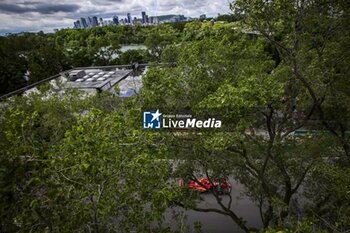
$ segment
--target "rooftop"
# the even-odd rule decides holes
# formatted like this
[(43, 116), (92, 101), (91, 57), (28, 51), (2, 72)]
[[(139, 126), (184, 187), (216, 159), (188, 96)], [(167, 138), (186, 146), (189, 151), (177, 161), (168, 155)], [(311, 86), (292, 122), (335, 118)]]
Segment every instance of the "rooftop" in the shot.
[[(148, 68), (147, 64), (139, 65), (136, 64), (132, 65), (109, 66), (89, 67), (84, 67), (76, 68), (62, 72), (61, 73), (25, 87), (2, 96), (0, 98), (6, 98), (15, 95), (28, 95), (32, 93), (39, 93), (39, 86), (46, 83), (49, 83), (51, 87), (50, 92), (60, 92), (64, 93), (65, 89), (73, 88), (81, 90), (89, 94), (93, 94), (102, 91), (107, 91), (115, 93), (115, 86), (118, 85), (120, 93), (119, 94), (120, 97), (128, 97), (133, 95), (141, 89), (142, 85), (142, 74), (146, 73)], [(136, 69), (140, 67), (143, 73), (140, 72)]]
[(131, 69), (121, 69), (117, 68), (113, 69), (94, 69), (88, 68), (86, 69), (73, 70), (64, 74), (62, 78), (65, 84), (64, 84), (66, 88), (91, 89), (102, 90), (108, 90), (113, 87), (124, 79), (129, 76), (132, 71)]

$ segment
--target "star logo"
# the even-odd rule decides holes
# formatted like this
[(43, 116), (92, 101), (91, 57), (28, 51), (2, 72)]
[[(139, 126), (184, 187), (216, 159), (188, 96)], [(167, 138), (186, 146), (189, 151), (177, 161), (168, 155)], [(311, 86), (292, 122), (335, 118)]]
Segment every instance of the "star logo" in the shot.
[(158, 110), (155, 112), (144, 112), (143, 115), (143, 128), (146, 129), (157, 129), (161, 128), (161, 117), (162, 113), (158, 112), (160, 111)]
[(159, 113), (159, 110), (158, 110), (154, 113), (150, 113), (154, 116), (153, 117), (151, 121), (152, 122), (155, 120), (159, 121), (159, 117), (163, 114)]

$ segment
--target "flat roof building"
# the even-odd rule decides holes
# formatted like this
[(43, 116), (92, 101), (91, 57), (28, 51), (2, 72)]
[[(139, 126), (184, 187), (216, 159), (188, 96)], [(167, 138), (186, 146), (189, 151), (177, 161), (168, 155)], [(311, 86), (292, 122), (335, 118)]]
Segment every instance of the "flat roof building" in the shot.
[[(105, 91), (115, 94), (120, 97), (129, 97), (139, 92), (142, 87), (142, 76), (148, 71), (148, 64), (143, 64), (139, 66), (134, 64), (132, 65), (106, 66), (96, 67), (82, 67), (64, 71), (59, 74), (53, 76), (4, 95), (0, 97), (0, 99), (7, 98), (16, 95), (22, 95), (26, 96), (32, 93), (40, 93), (40, 89), (39, 86), (47, 83), (50, 84), (50, 88), (47, 93), (48, 97), (54, 93), (60, 93), (64, 94), (67, 89), (77, 89), (88, 95), (94, 94)], [(118, 92), (117, 94), (115, 86), (118, 86)]]

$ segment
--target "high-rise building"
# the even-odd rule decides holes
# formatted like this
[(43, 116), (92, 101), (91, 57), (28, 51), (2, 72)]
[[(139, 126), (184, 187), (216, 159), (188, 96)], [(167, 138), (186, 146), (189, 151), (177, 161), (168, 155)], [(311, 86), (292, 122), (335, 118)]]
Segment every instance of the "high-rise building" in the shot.
[(113, 18), (113, 22), (115, 25), (119, 25), (119, 20), (118, 16), (114, 16)]
[(142, 24), (145, 24), (146, 22), (146, 12), (142, 12), (141, 15), (142, 13)]
[(93, 22), (92, 17), (89, 17), (87, 18), (88, 20), (87, 19), (88, 27), (93, 27)]
[(92, 21), (92, 27), (96, 27), (100, 24), (98, 24), (98, 20), (96, 16), (93, 16)]
[(83, 28), (87, 28), (88, 26), (88, 25), (85, 18), (81, 18), (80, 21), (82, 29)]
[(202, 16), (201, 14), (199, 18), (202, 19), (206, 19), (206, 15), (204, 14), (202, 14)]
[(155, 24), (159, 24), (159, 19), (156, 15), (156, 17), (154, 17), (153, 22)]
[[(130, 13), (127, 13), (127, 17), (119, 19), (118, 15), (113, 16), (112, 20), (104, 20), (95, 16), (91, 17), (81, 18), (74, 22), (74, 28), (83, 28), (112, 25), (141, 25), (156, 24), (170, 22), (179, 22), (195, 20), (194, 18), (187, 18), (183, 15), (164, 15), (160, 17), (156, 16), (148, 16), (145, 11), (141, 11), (141, 18), (137, 18), (137, 17), (132, 18)], [(200, 19), (205, 19), (206, 15), (204, 14), (200, 16)]]
[(129, 13), (127, 13), (127, 20), (130, 25), (132, 21), (131, 17), (131, 14)]
[(78, 19), (75, 23), (74, 21), (74, 28), (76, 29), (80, 29), (81, 27), (80, 21)]

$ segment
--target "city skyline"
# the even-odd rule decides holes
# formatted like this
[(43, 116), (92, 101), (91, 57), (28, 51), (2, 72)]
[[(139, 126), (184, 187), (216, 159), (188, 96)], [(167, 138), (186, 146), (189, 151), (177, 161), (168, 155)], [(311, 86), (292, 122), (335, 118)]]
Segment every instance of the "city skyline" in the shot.
[[(94, 16), (82, 17), (74, 22), (73, 28), (77, 29), (86, 28), (92, 28), (100, 26), (115, 25), (151, 25), (168, 22), (178, 22), (191, 21), (198, 18), (186, 17), (183, 15), (177, 15), (169, 14), (171, 15), (150, 16), (144, 11), (141, 12), (141, 17), (136, 16), (132, 17), (130, 13), (127, 13), (126, 18), (121, 15), (114, 15), (112, 19), (104, 19), (100, 17)], [(198, 16), (201, 18), (206, 18), (205, 14)]]
[(0, 19), (2, 23), (0, 27), (0, 34), (11, 33), (15, 33), (25, 31), (36, 31), (53, 32), (54, 29), (67, 28), (72, 28), (75, 21), (79, 19), (95, 16), (98, 18), (113, 20), (113, 15), (122, 16), (123, 20), (129, 12), (132, 20), (134, 17), (141, 18), (142, 12), (147, 12), (147, 16), (154, 16), (174, 14), (175, 15), (184, 15), (188, 17), (198, 18), (200, 15), (205, 14), (209, 17), (212, 17), (230, 12), (228, 0), (217, 0), (213, 1), (205, 0), (194, 0), (190, 2), (186, 0), (179, 0), (175, 1), (165, 0), (142, 0), (144, 1), (134, 0), (129, 1), (123, 0), (84, 0), (76, 2), (65, 0), (54, 0), (49, 3), (43, 0), (3, 0), (0, 4)]

